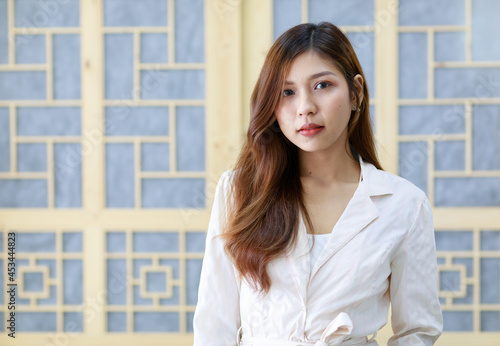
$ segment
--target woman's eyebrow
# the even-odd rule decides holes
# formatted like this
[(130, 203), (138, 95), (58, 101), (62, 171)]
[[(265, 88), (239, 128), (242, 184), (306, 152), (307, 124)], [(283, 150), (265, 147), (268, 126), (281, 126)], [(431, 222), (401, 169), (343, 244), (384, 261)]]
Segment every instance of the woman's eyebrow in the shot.
[[(332, 75), (337, 76), (336, 74), (330, 71), (324, 71), (312, 75), (307, 79), (310, 80), (311, 80), (322, 76), (331, 74)], [(289, 81), (285, 81), (285, 85), (293, 85), (296, 83)]]

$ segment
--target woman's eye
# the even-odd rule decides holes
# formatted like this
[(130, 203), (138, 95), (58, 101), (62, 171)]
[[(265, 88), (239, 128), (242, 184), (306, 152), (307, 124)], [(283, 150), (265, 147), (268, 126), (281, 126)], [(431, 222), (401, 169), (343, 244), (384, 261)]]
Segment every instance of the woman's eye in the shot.
[(283, 96), (285, 97), (289, 96), (293, 94), (293, 91), (289, 89), (283, 91)]
[(323, 89), (331, 85), (330, 83), (326, 82), (321, 82), (317, 84), (316, 88), (319, 89)]

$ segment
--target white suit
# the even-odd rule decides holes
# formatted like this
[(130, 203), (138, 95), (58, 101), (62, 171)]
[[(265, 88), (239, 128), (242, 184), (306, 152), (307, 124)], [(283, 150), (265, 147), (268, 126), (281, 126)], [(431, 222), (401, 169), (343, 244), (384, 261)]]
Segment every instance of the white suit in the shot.
[(378, 344), (374, 339), (368, 340), (367, 335), (373, 334), (387, 323), (389, 305), (392, 301), (392, 325), (394, 334), (387, 345), (432, 345), (442, 332), (443, 323), (437, 288), (437, 263), (431, 207), (425, 193), (405, 179), (381, 170), (359, 158), (362, 180), (311, 270), (309, 247), (304, 221), (300, 218), (297, 244), (290, 252), (271, 262), (267, 269), (273, 284), (268, 295), (263, 298), (246, 281), (238, 282), (236, 269), (224, 251), (222, 239), (213, 237), (221, 232), (221, 218), (225, 217), (225, 201), (231, 178), (231, 172), (224, 173), (218, 184), (206, 241), (206, 250), (202, 266), (197, 305), (194, 316), (194, 346), (252, 345), (256, 346), (301, 345), (355, 345)]

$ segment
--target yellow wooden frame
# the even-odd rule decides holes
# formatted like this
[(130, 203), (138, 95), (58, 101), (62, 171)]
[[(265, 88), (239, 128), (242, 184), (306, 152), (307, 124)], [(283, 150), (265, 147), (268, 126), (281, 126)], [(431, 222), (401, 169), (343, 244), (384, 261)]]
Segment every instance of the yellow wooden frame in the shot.
[[(249, 118), (249, 104), (250, 96), (265, 56), (273, 40), (272, 0), (217, 0), (205, 1), (206, 29), (206, 64), (189, 64), (189, 68), (206, 69), (206, 99), (202, 101), (189, 101), (181, 104), (205, 105), (207, 124), (207, 174), (194, 173), (192, 177), (202, 177), (207, 179), (206, 197), (207, 208), (200, 210), (144, 210), (140, 208), (140, 191), (136, 189), (136, 204), (133, 210), (106, 210), (104, 196), (105, 143), (134, 142), (136, 157), (140, 158), (139, 142), (148, 142), (150, 138), (104, 137), (104, 107), (117, 104), (103, 99), (104, 92), (103, 39), (105, 33), (124, 32), (132, 33), (136, 43), (143, 28), (103, 28), (102, 0), (80, 0), (81, 28), (34, 28), (30, 33), (46, 34), (47, 40), (47, 65), (14, 65), (14, 49), (9, 50), (9, 64), (0, 66), (0, 70), (45, 70), (51, 75), (51, 38), (53, 33), (81, 33), (81, 55), (82, 95), (81, 101), (55, 101), (49, 93), (46, 101), (0, 102), (0, 106), (10, 107), (12, 121), (15, 117), (16, 105), (46, 106), (51, 105), (82, 106), (82, 136), (57, 138), (57, 142), (90, 142), (92, 150), (82, 160), (83, 189), (83, 207), (77, 210), (55, 209), (53, 195), (49, 199), (49, 208), (28, 210), (5, 209), (0, 211), (0, 225), (5, 234), (10, 230), (54, 230), (58, 235), (69, 230), (81, 230), (83, 234), (83, 254), (64, 254), (64, 258), (84, 258), (84, 298), (83, 311), (85, 318), (84, 332), (79, 334), (19, 333), (15, 341), (2, 332), (0, 336), (0, 344), (34, 345), (38, 344), (105, 345), (111, 344), (130, 345), (138, 343), (184, 345), (192, 345), (192, 334), (145, 334), (132, 332), (112, 334), (106, 332), (106, 312), (115, 309), (106, 305), (106, 283), (105, 260), (115, 255), (106, 253), (105, 232), (116, 229), (123, 230), (129, 239), (134, 229), (174, 230), (179, 233), (182, 248), (186, 230), (204, 230), (208, 223), (215, 185), (221, 173), (234, 163), (244, 138)], [(377, 98), (370, 101), (377, 106), (377, 148), (383, 167), (394, 174), (398, 172), (398, 142), (419, 139), (426, 141), (432, 147), (435, 138), (427, 136), (420, 138), (398, 135), (398, 106), (409, 104), (454, 104), (457, 100), (432, 100), (433, 68), (439, 63), (429, 64), (429, 97), (425, 100), (398, 100), (398, 33), (411, 31), (466, 30), (467, 51), (466, 62), (438, 64), (442, 66), (456, 67), (475, 66), (481, 67), (500, 66), (500, 62), (472, 62), (470, 51), (470, 26), (471, 0), (466, 0), (467, 21), (465, 27), (398, 27), (398, 0), (375, 0), (375, 23), (372, 28), (348, 27), (350, 31), (374, 31), (377, 38), (375, 48)], [(480, 229), (496, 229), (500, 223), (500, 207), (488, 208), (438, 208), (433, 211), (436, 229), (472, 229), (474, 233), (473, 257), (485, 256), (498, 257), (498, 252), (482, 253), (478, 247)], [(500, 333), (445, 333), (437, 342), (441, 345), (498, 344)], [(51, 168), (54, 153), (48, 152), (48, 171), (41, 173), (16, 173), (16, 146), (11, 146), (11, 172), (0, 173), (0, 178), (48, 178), (49, 192), (54, 183)], [(465, 100), (467, 116), (466, 135), (446, 135), (443, 139), (471, 139), (471, 108), (478, 100)], [(139, 85), (139, 68), (181, 68), (181, 64), (168, 64), (136, 64), (134, 72), (134, 85)], [(139, 100), (136, 93), (128, 105), (167, 105), (174, 112), (177, 102)], [(466, 163), (468, 176), (500, 176), (500, 172), (471, 172), (471, 153), (468, 149)], [(148, 31), (172, 33), (174, 0), (169, 0), (169, 28), (147, 28)], [(13, 0), (8, 0), (9, 34), (22, 33), (22, 29), (14, 28)], [(389, 315), (388, 324), (378, 334), (376, 338), (380, 345), (384, 345), (392, 334)], [(172, 174), (137, 173), (136, 188), (141, 178), (176, 176), (174, 165)], [(51, 144), (53, 139), (32, 137), (11, 139), (17, 142), (32, 143), (42, 141)], [(464, 266), (453, 265), (451, 255), (438, 253), (448, 259), (443, 269), (459, 269), (464, 276)], [(435, 172), (429, 163), (429, 180), (436, 176), (454, 176), (454, 172)], [(302, 0), (302, 21), (308, 21), (307, 0)], [(169, 61), (173, 61), (174, 41), (169, 39)], [(481, 104), (500, 103), (500, 98), (479, 100)], [(201, 258), (201, 254), (180, 254), (181, 258)], [(131, 261), (133, 256), (129, 240), (126, 260)], [(433, 41), (429, 40), (428, 56), (433, 58)], [(175, 112), (170, 114), (171, 128), (175, 128)], [(11, 121), (11, 135), (16, 133), (15, 122)], [(47, 88), (51, 91), (52, 81), (50, 76), (47, 80)], [(93, 135), (101, 134), (101, 140), (91, 141)], [(181, 329), (186, 325), (185, 317), (181, 317)], [(172, 280), (172, 284), (182, 285), (182, 278), (178, 281)], [(144, 278), (133, 282), (144, 286)], [(62, 245), (58, 239), (57, 251), (62, 251)], [(140, 53), (135, 43), (134, 57)], [(476, 325), (480, 316), (476, 312), (474, 316)], [(479, 272), (477, 259), (473, 271)], [(173, 143), (169, 137), (162, 141)], [(468, 278), (467, 283), (478, 283)], [(430, 185), (431, 197), (434, 188)], [(130, 331), (130, 318), (127, 322)]]

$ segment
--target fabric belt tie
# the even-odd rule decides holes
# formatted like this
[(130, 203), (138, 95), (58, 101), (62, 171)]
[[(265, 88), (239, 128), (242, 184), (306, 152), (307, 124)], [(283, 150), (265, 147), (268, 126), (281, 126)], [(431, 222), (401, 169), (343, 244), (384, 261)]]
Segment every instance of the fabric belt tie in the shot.
[(242, 327), (238, 330), (237, 337), (237, 345), (248, 346), (308, 346), (312, 345), (317, 346), (352, 345), (366, 345), (376, 336), (376, 332), (368, 341), (366, 337), (356, 337), (345, 340), (351, 333), (353, 328), (353, 324), (348, 314), (344, 312), (341, 312), (330, 322), (323, 332), (319, 340), (315, 342), (281, 340), (264, 338), (242, 336)]

